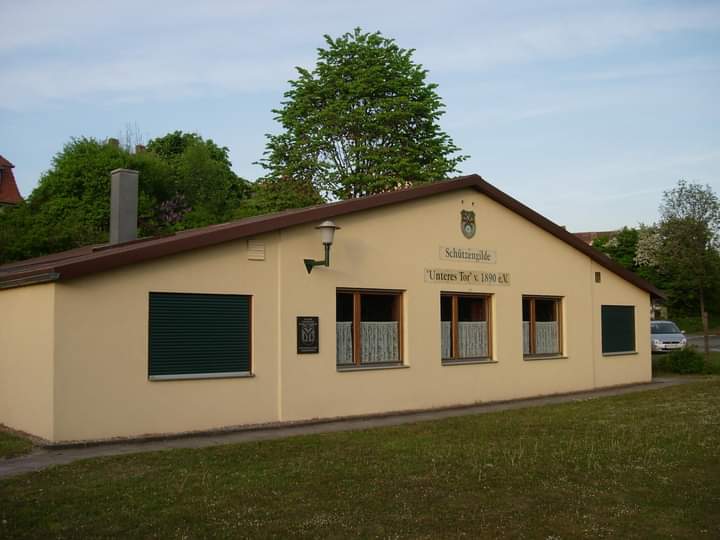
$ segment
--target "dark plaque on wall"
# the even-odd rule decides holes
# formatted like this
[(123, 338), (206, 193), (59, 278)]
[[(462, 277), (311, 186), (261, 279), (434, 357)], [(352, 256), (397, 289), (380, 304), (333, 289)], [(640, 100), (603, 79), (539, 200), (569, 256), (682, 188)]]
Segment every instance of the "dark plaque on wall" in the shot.
[(297, 319), (297, 353), (302, 354), (319, 353), (319, 317), (307, 317), (299, 316)]

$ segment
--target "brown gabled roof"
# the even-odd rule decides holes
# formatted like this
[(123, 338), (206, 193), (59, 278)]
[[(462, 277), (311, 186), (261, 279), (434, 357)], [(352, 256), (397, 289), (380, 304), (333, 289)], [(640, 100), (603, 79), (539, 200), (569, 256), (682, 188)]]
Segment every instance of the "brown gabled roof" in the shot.
[(493, 186), (476, 174), (371, 196), (293, 210), (180, 232), (166, 236), (148, 238), (112, 245), (89, 246), (47, 256), (0, 266), (0, 289), (40, 282), (70, 279), (118, 267), (278, 230), (297, 225), (312, 223), (361, 211), (418, 199), (466, 188), (473, 188), (571, 246), (631, 283), (655, 296), (664, 297), (663, 293), (654, 286), (589, 246), (577, 237)]
[(19, 204), (23, 200), (17, 187), (13, 172), (14, 165), (2, 156), (0, 154), (0, 204)]

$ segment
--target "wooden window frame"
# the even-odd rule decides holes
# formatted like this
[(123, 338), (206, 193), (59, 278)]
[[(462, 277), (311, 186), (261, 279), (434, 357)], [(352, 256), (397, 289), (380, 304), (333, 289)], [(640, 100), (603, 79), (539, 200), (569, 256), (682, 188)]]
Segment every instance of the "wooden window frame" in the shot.
[[(405, 291), (394, 289), (365, 289), (337, 288), (335, 294), (352, 294), (353, 300), (352, 336), (353, 344), (352, 350), (353, 354), (353, 362), (350, 366), (338, 364), (336, 358), (336, 366), (341, 369), (350, 369), (359, 368), (370, 369), (374, 367), (379, 367), (404, 365), (404, 316), (403, 295)], [(393, 309), (397, 317), (398, 325), (398, 360), (396, 361), (365, 363), (361, 363), (361, 326), (360, 326), (362, 310), (361, 299), (362, 295), (372, 295), (391, 296), (395, 297), (395, 303)]]
[[(557, 357), (563, 356), (564, 352), (563, 342), (564, 338), (563, 309), (563, 297), (558, 296), (536, 295), (522, 295), (521, 301), (530, 300), (530, 334), (529, 338), (530, 352), (528, 353), (523, 352), (524, 358), (534, 358)], [(558, 323), (558, 352), (552, 353), (536, 353), (536, 311), (535, 304), (537, 300), (549, 300), (554, 302), (555, 308), (555, 316)], [(525, 322), (523, 317), (522, 322)]]
[[(484, 293), (474, 293), (447, 291), (441, 291), (440, 295), (441, 303), (443, 297), (451, 297), (451, 358), (441, 358), (442, 364), (448, 364), (478, 361), (492, 361), (493, 357), (493, 325), (491, 304), (492, 300), (492, 294)], [(488, 329), (488, 355), (480, 357), (459, 357), (459, 334), (458, 330), (459, 314), (459, 298), (483, 298), (485, 301), (485, 313)]]

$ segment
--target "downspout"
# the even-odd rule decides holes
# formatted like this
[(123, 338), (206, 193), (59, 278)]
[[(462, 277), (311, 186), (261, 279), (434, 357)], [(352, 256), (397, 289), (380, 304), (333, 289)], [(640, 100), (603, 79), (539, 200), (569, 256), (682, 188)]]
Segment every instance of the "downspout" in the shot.
[(275, 340), (277, 344), (277, 412), (278, 416), (277, 421), (284, 421), (283, 404), (283, 379), (282, 375), (283, 367), (283, 341), (285, 337), (282, 326), (283, 306), (282, 302), (283, 288), (282, 270), (283, 266), (282, 253), (282, 230), (277, 231), (277, 281), (276, 285), (277, 297), (277, 309), (276, 328), (278, 339)]

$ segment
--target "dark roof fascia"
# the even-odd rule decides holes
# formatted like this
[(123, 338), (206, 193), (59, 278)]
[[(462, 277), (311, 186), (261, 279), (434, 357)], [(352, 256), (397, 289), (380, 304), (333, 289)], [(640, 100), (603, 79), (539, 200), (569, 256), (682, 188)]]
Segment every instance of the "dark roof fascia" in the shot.
[(61, 275), (55, 272), (46, 272), (44, 273), (36, 273), (23, 277), (18, 277), (0, 280), (0, 290), (3, 289), (15, 288), (57, 281)]
[(11, 267), (7, 276), (0, 277), (0, 281), (31, 275), (38, 272), (52, 270), (60, 275), (61, 281), (122, 266), (258, 235), (312, 222), (425, 197), (434, 194), (475, 186), (478, 176), (474, 175), (453, 180), (443, 181), (403, 190), (317, 206), (305, 209), (245, 220), (220, 226), (211, 226), (165, 237), (148, 239), (144, 242), (137, 241), (101, 250), (97, 248), (91, 255), (65, 259), (51, 265), (42, 264), (40, 268), (34, 268), (31, 261), (25, 261), (24, 268), (18, 268), (15, 272)]
[(446, 180), (411, 188), (293, 211), (216, 226), (212, 226), (165, 237), (154, 238), (96, 250), (88, 255), (62, 259), (53, 264), (41, 264), (34, 268), (31, 261), (16, 270), (9, 268), (10, 272), (4, 277), (0, 277), (0, 284), (38, 274), (57, 273), (60, 280), (70, 279), (127, 265), (258, 235), (308, 223), (399, 203), (466, 188), (473, 188), (580, 251), (629, 282), (657, 297), (665, 298), (664, 294), (651, 284), (613, 261), (575, 236), (485, 181), (478, 175), (470, 175), (451, 180)]

